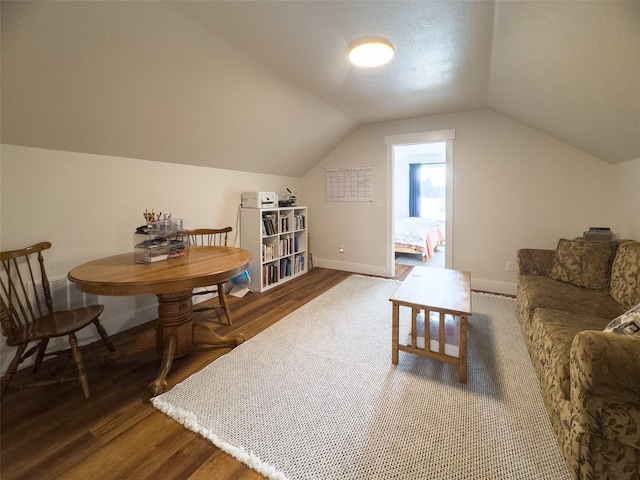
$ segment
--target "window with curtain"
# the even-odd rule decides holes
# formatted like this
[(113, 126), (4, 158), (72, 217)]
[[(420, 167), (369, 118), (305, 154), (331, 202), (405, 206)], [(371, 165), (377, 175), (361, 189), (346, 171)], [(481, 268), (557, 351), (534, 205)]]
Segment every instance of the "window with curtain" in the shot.
[(422, 164), (420, 169), (421, 185), (421, 202), (420, 213), (423, 218), (429, 218), (444, 221), (446, 217), (446, 163), (430, 163), (428, 164)]
[(421, 164), (410, 164), (409, 177), (409, 217), (420, 217), (421, 211), (421, 170)]
[(430, 218), (444, 221), (446, 214), (446, 163), (427, 163), (425, 164), (409, 164), (409, 217)]

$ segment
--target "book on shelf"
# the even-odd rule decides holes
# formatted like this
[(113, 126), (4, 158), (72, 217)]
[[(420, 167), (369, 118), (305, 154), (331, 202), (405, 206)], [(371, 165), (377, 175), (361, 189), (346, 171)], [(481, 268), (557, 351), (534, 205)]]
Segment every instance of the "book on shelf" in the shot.
[(285, 216), (281, 217), (280, 218), (280, 232), (284, 233), (289, 231), (289, 218)]
[(292, 254), (291, 249), (291, 238), (287, 237), (289, 238), (284, 238), (280, 239), (279, 244), (278, 256), (283, 256)]
[(305, 267), (305, 259), (304, 255), (296, 255), (295, 260), (294, 258), (293, 273), (295, 274), (304, 271)]
[(262, 247), (262, 260), (265, 261), (270, 261), (276, 258), (276, 249), (275, 245), (271, 244), (263, 244)]
[(303, 215), (295, 215), (294, 218), (294, 224), (295, 230), (301, 230), (306, 228), (305, 223), (305, 216)]
[(291, 276), (291, 259), (289, 258), (282, 258), (280, 262), (280, 279)]
[(274, 235), (278, 233), (277, 225), (276, 220), (276, 214), (264, 214), (262, 219), (263, 223), (263, 235)]
[(278, 274), (278, 267), (274, 264), (263, 265), (263, 288), (279, 281)]

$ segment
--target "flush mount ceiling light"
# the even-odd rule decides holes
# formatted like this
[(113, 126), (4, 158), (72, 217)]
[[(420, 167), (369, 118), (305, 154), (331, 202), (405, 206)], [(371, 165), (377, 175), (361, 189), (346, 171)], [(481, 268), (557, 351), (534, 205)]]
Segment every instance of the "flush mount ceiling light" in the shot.
[(392, 46), (389, 42), (382, 40), (376, 40), (358, 43), (351, 48), (348, 55), (349, 60), (355, 65), (363, 67), (375, 67), (383, 65), (389, 62), (394, 57), (394, 50)]

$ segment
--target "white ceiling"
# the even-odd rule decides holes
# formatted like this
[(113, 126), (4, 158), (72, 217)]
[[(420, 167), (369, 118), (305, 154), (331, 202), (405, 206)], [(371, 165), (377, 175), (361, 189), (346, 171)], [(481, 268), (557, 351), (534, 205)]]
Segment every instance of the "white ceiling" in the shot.
[[(297, 176), (305, 173), (362, 123), (487, 108), (491, 108), (612, 164), (640, 157), (640, 1), (579, 1), (271, 1), (61, 2), (2, 2), (2, 143)], [(397, 57), (386, 67), (368, 70), (351, 66), (345, 61), (348, 45), (367, 37), (384, 37), (393, 43)]]
[[(172, 2), (173, 6), (238, 48), (358, 122), (369, 122), (472, 109), (486, 106), (492, 47), (494, 5), (490, 2), (321, 1), (317, 2), (266, 1), (250, 2)], [(396, 56), (391, 64), (383, 68), (367, 69), (350, 66), (346, 60), (348, 47), (364, 38), (385, 37), (395, 46)]]

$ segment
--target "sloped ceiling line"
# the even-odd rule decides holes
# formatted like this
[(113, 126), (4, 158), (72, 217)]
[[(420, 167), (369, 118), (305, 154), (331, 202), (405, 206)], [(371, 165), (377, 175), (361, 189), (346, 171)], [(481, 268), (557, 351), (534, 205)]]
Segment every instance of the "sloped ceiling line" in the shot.
[[(379, 1), (107, 2), (1, 2), (2, 38), (1, 76), (2, 138), (3, 143), (301, 177), (360, 125), (366, 123), (490, 108), (612, 164), (640, 157), (640, 2), (555, 2)], [(369, 36), (381, 36), (393, 42), (397, 55), (392, 64), (377, 70), (359, 70), (346, 62), (346, 50), (353, 41)]]

